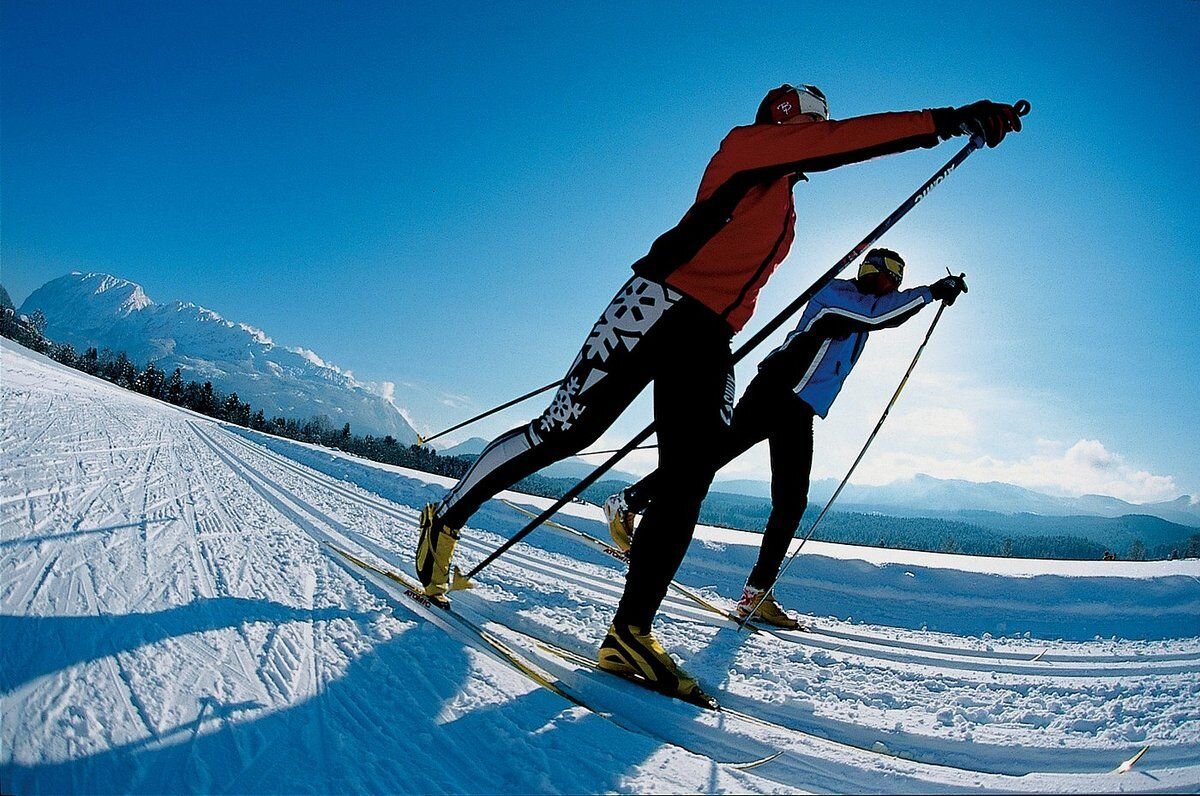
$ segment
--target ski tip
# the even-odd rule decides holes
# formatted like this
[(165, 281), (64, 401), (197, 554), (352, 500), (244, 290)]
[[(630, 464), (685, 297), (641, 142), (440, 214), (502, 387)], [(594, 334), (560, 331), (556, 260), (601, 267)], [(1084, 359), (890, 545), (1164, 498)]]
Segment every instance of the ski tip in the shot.
[(1137, 753), (1129, 759), (1121, 763), (1114, 772), (1120, 774), (1128, 773), (1133, 767), (1150, 749), (1150, 745), (1146, 745)]
[(780, 750), (759, 759), (746, 762), (736, 763), (730, 763), (724, 764), (730, 767), (739, 770), (749, 770), (773, 761), (783, 755), (784, 750)]
[(708, 710), (718, 711), (722, 708), (716, 698), (701, 689), (697, 687), (694, 691), (686, 695), (678, 694), (671, 694), (681, 700), (686, 702)]
[(448, 591), (453, 591), (469, 589), (474, 587), (474, 584), (464, 572), (456, 565), (453, 569), (453, 576), (451, 582), (448, 587)]

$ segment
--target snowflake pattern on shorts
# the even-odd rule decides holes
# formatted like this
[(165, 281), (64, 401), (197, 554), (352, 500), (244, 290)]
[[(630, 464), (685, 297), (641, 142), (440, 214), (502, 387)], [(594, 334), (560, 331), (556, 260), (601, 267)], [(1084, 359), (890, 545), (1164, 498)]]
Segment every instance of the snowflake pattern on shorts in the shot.
[(579, 383), (577, 378), (572, 377), (558, 389), (549, 408), (544, 412), (540, 420), (540, 429), (545, 432), (570, 429), (573, 423), (583, 413), (584, 405), (575, 401), (579, 391)]
[(732, 422), (736, 392), (736, 384), (734, 371), (731, 368), (727, 374), (726, 379), (721, 410), (721, 418), (725, 426), (730, 426)]
[(588, 359), (604, 362), (622, 345), (630, 351), (661, 316), (681, 298), (681, 294), (666, 286), (636, 276), (617, 294), (591, 331), (584, 346), (584, 356)]

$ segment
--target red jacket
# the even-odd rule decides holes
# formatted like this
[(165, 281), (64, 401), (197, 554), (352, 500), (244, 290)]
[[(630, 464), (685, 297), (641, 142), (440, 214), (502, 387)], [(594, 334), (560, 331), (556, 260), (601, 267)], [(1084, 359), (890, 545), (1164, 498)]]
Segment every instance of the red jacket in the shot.
[(807, 172), (822, 171), (887, 154), (936, 145), (940, 140), (929, 110), (875, 114), (838, 121), (743, 126), (732, 129), (706, 168), (695, 202), (676, 227), (659, 237), (647, 255), (633, 265), (634, 271), (647, 278), (665, 282), (709, 307), (727, 321), (734, 332), (740, 331), (752, 315), (759, 292), (790, 249), (794, 238), (795, 212), (791, 187)]

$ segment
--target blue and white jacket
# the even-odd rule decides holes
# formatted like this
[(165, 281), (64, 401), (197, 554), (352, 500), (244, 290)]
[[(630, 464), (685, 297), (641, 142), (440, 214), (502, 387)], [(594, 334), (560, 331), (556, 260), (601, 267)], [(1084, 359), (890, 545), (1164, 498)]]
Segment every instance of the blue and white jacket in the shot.
[(934, 301), (932, 293), (924, 286), (878, 296), (861, 292), (854, 280), (833, 280), (809, 301), (796, 329), (790, 333), (782, 345), (770, 353), (759, 366), (760, 375), (786, 384), (822, 418), (826, 417), (845, 380), (862, 353), (869, 331), (897, 326)]

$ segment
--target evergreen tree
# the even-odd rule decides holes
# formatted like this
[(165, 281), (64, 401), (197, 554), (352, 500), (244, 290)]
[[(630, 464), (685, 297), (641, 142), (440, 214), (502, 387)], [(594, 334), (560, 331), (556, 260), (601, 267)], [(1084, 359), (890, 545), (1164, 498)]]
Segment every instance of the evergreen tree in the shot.
[(1140, 561), (1145, 560), (1146, 556), (1146, 548), (1144, 542), (1140, 539), (1136, 539), (1131, 544), (1127, 556), (1129, 560)]
[(63, 364), (74, 367), (78, 357), (72, 345), (68, 343), (64, 343), (55, 346), (51, 349), (50, 354), (51, 358)]
[(118, 353), (114, 357), (109, 350), (105, 348), (105, 352), (111, 357), (103, 364), (100, 375), (110, 381), (127, 389), (133, 389), (138, 375), (138, 370), (123, 351)]
[(249, 425), (250, 419), (250, 405), (240, 401), (235, 391), (229, 395), (222, 404), (221, 412), (221, 416), (228, 421), (245, 426)]
[(155, 366), (153, 362), (148, 362), (146, 368), (135, 378), (134, 389), (138, 392), (156, 398), (162, 397), (164, 390), (165, 374)]
[(91, 375), (97, 375), (99, 370), (98, 361), (98, 353), (96, 347), (89, 347), (84, 354), (77, 362), (76, 366), (82, 371)]
[(182, 377), (180, 368), (176, 367), (166, 383), (165, 390), (165, 398), (170, 402), (177, 405), (182, 404), (184, 389), (184, 383)]
[(200, 388), (197, 405), (193, 407), (195, 410), (207, 415), (214, 416), (217, 406), (217, 398), (211, 381), (206, 381)]
[(198, 412), (202, 398), (202, 387), (198, 382), (189, 380), (184, 386), (183, 393), (181, 400), (181, 405)]

